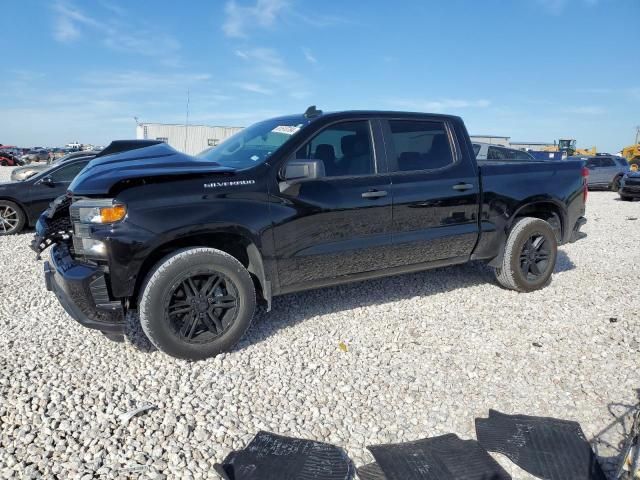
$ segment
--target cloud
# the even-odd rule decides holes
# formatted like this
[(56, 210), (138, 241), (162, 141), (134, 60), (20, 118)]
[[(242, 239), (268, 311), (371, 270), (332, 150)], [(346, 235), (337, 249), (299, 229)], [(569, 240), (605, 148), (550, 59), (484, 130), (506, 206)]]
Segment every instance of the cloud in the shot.
[(308, 89), (306, 80), (297, 72), (289, 67), (284, 60), (276, 50), (264, 47), (255, 48), (235, 51), (235, 55), (244, 60), (249, 69), (250, 78), (259, 78), (261, 82), (269, 85), (263, 88), (273, 93), (280, 91), (292, 98), (299, 99), (305, 98), (308, 94)]
[(427, 100), (412, 99), (393, 99), (386, 102), (394, 108), (411, 110), (432, 112), (436, 113), (469, 108), (486, 108), (491, 106), (491, 101), (484, 99), (475, 100), (453, 99)]
[(259, 84), (255, 83), (239, 83), (235, 85), (241, 89), (252, 93), (256, 93), (264, 95), (272, 95), (273, 91)]
[(319, 62), (318, 61), (314, 55), (312, 54), (311, 50), (307, 48), (303, 48), (302, 50), (306, 60), (310, 63), (312, 64), (316, 64)]
[(226, 19), (222, 27), (225, 34), (230, 37), (239, 38), (244, 38), (248, 37), (248, 32), (252, 30), (256, 27), (267, 28), (271, 27), (280, 16), (285, 8), (289, 6), (288, 0), (256, 0), (255, 4), (246, 6), (240, 5), (234, 0), (230, 0), (225, 7)]
[[(555, 15), (559, 15), (563, 13), (569, 4), (574, 3), (573, 0), (535, 0), (535, 3), (539, 5), (543, 10), (550, 14)], [(577, 0), (576, 3), (592, 7), (598, 4), (600, 0)]]
[[(181, 45), (175, 38), (163, 32), (153, 31), (143, 28), (136, 24), (122, 22), (121, 18), (131, 18), (123, 8), (106, 0), (99, 4), (105, 9), (104, 16), (106, 20), (98, 19), (87, 14), (68, 0), (54, 0), (52, 7), (54, 12), (53, 27), (53, 35), (56, 40), (63, 43), (70, 43), (80, 39), (86, 31), (90, 32), (92, 38), (98, 38), (104, 46), (112, 50), (130, 54), (159, 58), (164, 65), (171, 66), (179, 66), (181, 62), (178, 55)], [(116, 20), (107, 20), (115, 16), (120, 18)]]
[(629, 95), (634, 99), (636, 100), (640, 100), (640, 87), (635, 87), (637, 88), (632, 88), (628, 90)]
[(568, 107), (561, 110), (563, 113), (581, 115), (601, 115), (605, 113), (605, 109), (601, 107), (597, 106), (581, 106), (577, 107)]
[(225, 35), (234, 38), (248, 38), (258, 29), (272, 29), (278, 21), (286, 22), (290, 24), (297, 25), (302, 23), (317, 28), (322, 28), (336, 25), (352, 23), (346, 19), (338, 16), (299, 12), (294, 7), (295, 0), (254, 0), (250, 3), (240, 3), (236, 0), (229, 0), (225, 6), (225, 19), (221, 27)]

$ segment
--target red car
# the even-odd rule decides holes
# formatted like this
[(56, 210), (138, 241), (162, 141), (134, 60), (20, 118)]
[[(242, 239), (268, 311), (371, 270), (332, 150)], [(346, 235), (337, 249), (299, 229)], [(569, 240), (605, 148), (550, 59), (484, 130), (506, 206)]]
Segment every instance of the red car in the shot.
[(5, 150), (0, 149), (0, 166), (15, 166), (22, 165), (22, 162), (18, 160), (18, 158), (12, 154)]

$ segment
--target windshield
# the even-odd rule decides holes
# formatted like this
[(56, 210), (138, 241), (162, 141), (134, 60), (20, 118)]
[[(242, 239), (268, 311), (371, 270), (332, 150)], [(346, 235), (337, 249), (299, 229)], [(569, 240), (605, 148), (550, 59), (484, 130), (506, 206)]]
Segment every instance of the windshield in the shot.
[(207, 149), (196, 156), (200, 158), (219, 163), (224, 166), (240, 169), (248, 168), (265, 161), (286, 142), (295, 135), (300, 129), (308, 124), (309, 120), (301, 116), (299, 117), (291, 117), (269, 120), (257, 123), (240, 131), (212, 149)]

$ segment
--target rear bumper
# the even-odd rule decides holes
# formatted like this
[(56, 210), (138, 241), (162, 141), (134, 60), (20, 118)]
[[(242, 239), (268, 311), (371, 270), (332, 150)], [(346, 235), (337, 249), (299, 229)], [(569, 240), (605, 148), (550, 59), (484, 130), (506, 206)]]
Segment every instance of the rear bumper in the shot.
[(110, 300), (104, 274), (99, 268), (75, 262), (69, 254), (66, 246), (55, 245), (51, 251), (51, 263), (44, 262), (44, 276), (47, 289), (54, 293), (65, 310), (72, 318), (85, 327), (109, 333), (124, 333), (124, 310), (120, 302)]
[(581, 228), (587, 223), (587, 219), (583, 216), (578, 218), (573, 227), (570, 238), (568, 243), (572, 243), (585, 237), (587, 235), (581, 231)]

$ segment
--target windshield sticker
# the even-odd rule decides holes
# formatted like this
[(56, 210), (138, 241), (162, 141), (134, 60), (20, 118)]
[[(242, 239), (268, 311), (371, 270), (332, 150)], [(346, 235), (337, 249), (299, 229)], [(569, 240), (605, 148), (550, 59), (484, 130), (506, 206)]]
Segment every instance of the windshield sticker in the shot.
[(300, 130), (300, 127), (296, 126), (278, 126), (271, 131), (274, 133), (281, 133), (289, 135), (292, 135), (296, 133)]
[(256, 184), (255, 180), (240, 180), (236, 181), (227, 181), (217, 182), (205, 183), (203, 188), (218, 188), (234, 186), (251, 185)]

